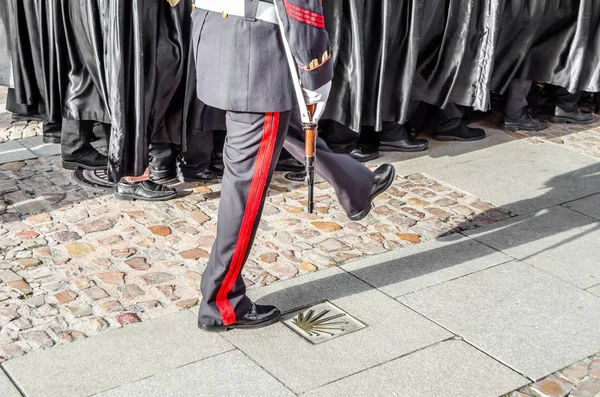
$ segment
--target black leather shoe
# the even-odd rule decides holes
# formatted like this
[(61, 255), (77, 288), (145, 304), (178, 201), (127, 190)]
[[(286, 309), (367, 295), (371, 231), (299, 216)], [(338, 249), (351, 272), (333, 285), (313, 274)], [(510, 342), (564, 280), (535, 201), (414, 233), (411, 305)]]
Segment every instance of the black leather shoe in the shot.
[(251, 309), (245, 316), (237, 319), (236, 323), (225, 326), (226, 325), (208, 325), (198, 322), (198, 327), (204, 331), (213, 332), (221, 332), (233, 329), (253, 329), (262, 328), (273, 324), (279, 321), (281, 317), (281, 312), (276, 307), (268, 305), (260, 305), (252, 303)]
[(395, 152), (418, 152), (423, 151), (428, 149), (429, 145), (427, 140), (423, 139), (414, 139), (408, 138), (403, 140), (393, 141), (384, 141), (380, 142), (379, 146), (379, 150), (386, 152), (390, 151)]
[(215, 181), (220, 181), (223, 176), (223, 171), (211, 165), (207, 169), (201, 170), (195, 170), (187, 169), (181, 170), (179, 168), (177, 178), (182, 182), (194, 182), (198, 181), (202, 182)]
[(278, 161), (276, 167), (276, 171), (292, 172), (296, 172), (303, 171), (305, 168), (303, 164), (291, 156), (290, 158), (285, 159), (281, 160)]
[(593, 113), (589, 112), (582, 111), (581, 109), (577, 109), (576, 111), (570, 112), (565, 111), (558, 107), (556, 107), (553, 115), (550, 121), (553, 123), (568, 124), (572, 124), (585, 125), (590, 124), (594, 122), (594, 117)]
[(141, 182), (130, 183), (123, 179), (115, 186), (115, 198), (119, 200), (127, 200), (131, 201), (135, 200), (148, 201), (164, 201), (175, 198), (177, 195), (177, 191), (173, 188), (158, 184), (152, 181), (148, 180)]
[(541, 131), (547, 128), (548, 124), (541, 120), (534, 118), (529, 112), (525, 112), (522, 117), (517, 119), (513, 119), (505, 117), (503, 122), (501, 126), (502, 129), (508, 131)]
[(77, 159), (73, 159), (69, 160), (63, 158), (62, 164), (64, 169), (75, 170), (79, 168), (90, 170), (106, 170), (108, 163), (108, 157), (100, 153), (96, 149), (92, 148), (87, 151), (87, 153), (81, 157)]
[(374, 160), (380, 157), (379, 151), (372, 149), (359, 146), (349, 153), (351, 157), (360, 162), (363, 163)]
[(483, 129), (467, 127), (469, 126), (462, 124), (452, 130), (442, 131), (436, 131), (433, 137), (433, 139), (440, 141), (475, 141), (484, 139), (486, 137), (486, 133)]
[(395, 168), (389, 164), (383, 164), (374, 171), (375, 180), (368, 199), (361, 211), (353, 215), (349, 215), (349, 218), (354, 221), (360, 220), (366, 217), (371, 210), (373, 200), (379, 195), (388, 189), (394, 181), (395, 173)]

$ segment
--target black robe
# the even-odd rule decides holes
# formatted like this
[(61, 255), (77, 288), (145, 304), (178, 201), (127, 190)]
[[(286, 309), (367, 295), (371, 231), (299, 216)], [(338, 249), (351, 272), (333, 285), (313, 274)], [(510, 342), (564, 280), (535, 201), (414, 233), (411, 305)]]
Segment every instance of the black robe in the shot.
[(491, 85), (494, 91), (503, 94), (513, 78), (518, 78), (561, 86), (572, 92), (581, 90), (595, 92), (600, 91), (600, 3), (594, 0), (581, 0), (577, 1), (567, 0), (504, 0), (500, 33), (494, 56), (495, 66)]
[(22, 105), (30, 109), (37, 108), (35, 112), (47, 121), (56, 122), (61, 121), (61, 97), (59, 84), (58, 65), (59, 59), (54, 34), (56, 27), (61, 25), (58, 0), (6, 0), (9, 21), (9, 33), (12, 61), (12, 70), (14, 81), (15, 104)]
[(426, 0), (425, 5), (425, 16), (416, 77), (413, 86), (413, 98), (444, 109), (448, 103), (453, 103), (484, 111), (489, 109), (491, 100), (490, 95), (490, 81), (493, 69), (493, 55), (499, 31), (501, 9), (499, 0), (447, 0), (441, 3), (436, 0)]
[(537, 33), (543, 21), (546, 0), (504, 0), (498, 39), (494, 54), (494, 70), (491, 81), (492, 90), (502, 95), (515, 77), (519, 77), (518, 74), (529, 52), (535, 41)]
[(0, 3), (0, 86), (14, 87), (12, 65), (12, 59), (9, 38), (10, 21), (8, 11), (8, 4), (5, 0)]
[(330, 36), (335, 73), (330, 97), (324, 118), (334, 120), (347, 126), (354, 131), (359, 131), (361, 125), (371, 125), (380, 130), (383, 121), (394, 121), (402, 123), (407, 119), (410, 103), (412, 82), (415, 71), (421, 28), (423, 10), (420, 2), (409, 0), (386, 0), (374, 2), (365, 0), (342, 0), (323, 3), (327, 30)]
[(166, 0), (147, 2), (140, 0), (102, 0), (108, 3), (105, 40), (108, 44), (106, 63), (109, 97), (109, 107), (112, 113), (112, 127), (109, 151), (109, 175), (114, 181), (125, 175), (142, 175), (148, 165), (148, 146), (150, 142), (175, 145), (185, 149), (185, 130), (184, 119), (189, 112), (186, 107), (189, 103), (186, 85), (188, 73), (191, 31), (191, 1), (183, 0), (173, 6)]

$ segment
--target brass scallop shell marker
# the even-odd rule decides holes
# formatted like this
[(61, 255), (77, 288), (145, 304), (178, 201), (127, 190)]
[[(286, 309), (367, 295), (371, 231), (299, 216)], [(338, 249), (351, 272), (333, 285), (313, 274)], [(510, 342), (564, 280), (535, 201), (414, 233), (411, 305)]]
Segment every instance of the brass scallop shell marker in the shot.
[(179, 4), (180, 0), (167, 0), (169, 4), (173, 7), (177, 6)]
[(224, 10), (221, 15), (223, 16), (221, 17), (225, 19), (229, 16), (228, 15)]
[(366, 324), (362, 322), (328, 301), (324, 301), (305, 308), (295, 310), (284, 315), (282, 319), (282, 323), (303, 338), (312, 344), (319, 344), (344, 335), (366, 328)]

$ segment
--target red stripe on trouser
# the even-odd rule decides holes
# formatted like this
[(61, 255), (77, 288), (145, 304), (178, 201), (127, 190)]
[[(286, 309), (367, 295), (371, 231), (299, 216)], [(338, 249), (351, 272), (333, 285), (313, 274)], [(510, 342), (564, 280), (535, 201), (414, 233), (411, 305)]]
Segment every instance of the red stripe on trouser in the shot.
[(255, 222), (258, 215), (263, 195), (267, 188), (266, 184), (273, 158), (273, 153), (279, 127), (280, 113), (266, 113), (265, 118), (263, 136), (259, 145), (259, 149), (257, 154), (255, 168), (249, 189), (246, 205), (233, 256), (226, 276), (217, 294), (216, 303), (222, 317), (224, 326), (236, 323), (235, 313), (228, 299), (228, 295), (234, 286), (241, 271), (247, 253)]

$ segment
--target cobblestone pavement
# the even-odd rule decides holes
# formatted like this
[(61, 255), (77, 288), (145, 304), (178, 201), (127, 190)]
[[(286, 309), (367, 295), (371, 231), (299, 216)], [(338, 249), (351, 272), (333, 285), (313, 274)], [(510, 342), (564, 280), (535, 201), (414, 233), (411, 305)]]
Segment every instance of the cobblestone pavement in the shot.
[[(105, 191), (81, 187), (73, 182), (68, 172), (60, 168), (59, 158), (53, 157), (0, 165), (0, 359), (5, 360), (36, 350), (71, 341), (196, 305), (201, 277), (215, 234), (220, 185), (179, 185), (182, 197), (166, 203), (125, 202), (117, 201)], [(324, 182), (316, 185), (316, 214), (305, 213), (305, 185), (284, 180), (283, 174), (277, 174), (270, 190), (255, 246), (243, 274), (249, 286), (261, 286), (339, 264), (349, 259), (383, 252), (433, 239), (466, 223), (470, 228), (512, 216), (472, 196), (420, 174), (397, 180), (388, 193), (380, 197), (372, 214), (360, 222), (350, 222), (338, 203), (332, 188)]]
[(596, 355), (576, 363), (568, 367), (533, 384), (527, 386), (517, 391), (508, 394), (504, 397), (600, 397), (600, 353)]
[[(200, 280), (214, 238), (220, 185), (178, 184), (181, 198), (165, 203), (118, 202), (107, 191), (78, 186), (60, 166), (60, 158), (50, 157), (0, 165), (0, 362), (38, 350), (70, 342), (133, 323), (159, 317), (197, 304)], [(337, 202), (332, 188), (327, 183), (318, 183), (316, 193), (316, 213), (311, 215), (304, 212), (306, 191), (303, 184), (288, 181), (278, 172), (272, 185), (255, 245), (243, 274), (249, 287), (257, 287), (340, 264), (352, 258), (380, 253), (431, 240), (461, 228), (472, 228), (510, 217), (510, 213), (423, 174), (397, 179), (391, 190), (376, 201), (377, 206), (369, 217), (360, 222), (350, 222)], [(600, 397), (600, 353), (504, 397)], [(507, 133), (532, 144), (551, 143), (594, 157), (600, 157), (600, 121), (597, 117), (596, 123), (589, 126), (550, 125), (549, 129), (536, 133)], [(10, 122), (0, 112), (0, 142), (41, 134), (41, 125), (37, 123)], [(497, 126), (497, 121), (492, 117), (480, 123), (485, 127)]]
[(0, 113), (0, 143), (31, 137), (42, 135), (42, 123), (35, 121), (28, 122), (24, 121), (12, 121), (11, 113)]

